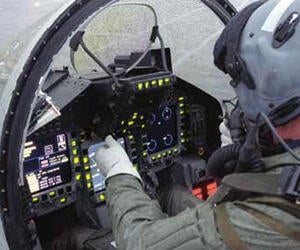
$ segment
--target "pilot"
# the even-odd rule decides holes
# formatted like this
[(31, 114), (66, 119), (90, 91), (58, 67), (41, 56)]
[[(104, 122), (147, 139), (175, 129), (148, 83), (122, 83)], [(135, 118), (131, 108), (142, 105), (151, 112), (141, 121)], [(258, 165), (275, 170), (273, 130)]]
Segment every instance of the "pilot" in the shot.
[[(216, 194), (204, 202), (196, 199), (187, 191), (177, 187), (164, 188), (165, 194), (159, 202), (150, 198), (144, 191), (143, 180), (133, 166), (123, 148), (110, 136), (106, 137), (107, 148), (97, 151), (97, 159), (101, 172), (106, 176), (107, 192), (107, 204), (112, 222), (114, 236), (119, 249), (141, 250), (146, 249), (199, 249), (232, 249), (236, 250), (253, 249), (300, 249), (300, 226), (299, 183), (300, 127), (300, 26), (299, 22), (300, 2), (293, 0), (256, 1), (237, 14), (228, 24), (215, 45), (214, 53), (216, 66), (232, 77), (231, 85), (238, 96), (238, 116), (239, 122), (229, 121), (229, 125), (240, 124), (240, 128), (229, 126), (234, 143), (218, 150), (213, 156), (211, 173), (220, 172), (223, 179)], [(244, 132), (244, 136), (232, 135), (237, 129)], [(221, 171), (227, 163), (226, 171)]]

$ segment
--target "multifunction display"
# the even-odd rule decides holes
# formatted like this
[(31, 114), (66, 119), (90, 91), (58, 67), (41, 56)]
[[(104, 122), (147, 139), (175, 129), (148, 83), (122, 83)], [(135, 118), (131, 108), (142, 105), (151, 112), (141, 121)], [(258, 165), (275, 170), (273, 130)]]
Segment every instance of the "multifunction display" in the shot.
[(28, 140), (25, 144), (24, 152), (23, 154), (24, 160), (23, 164), (24, 168), (24, 173), (28, 183), (30, 190), (32, 194), (40, 192), (54, 187), (71, 181), (71, 169), (69, 157), (69, 152), (66, 134), (57, 134), (55, 135), (37, 139), (35, 140)]

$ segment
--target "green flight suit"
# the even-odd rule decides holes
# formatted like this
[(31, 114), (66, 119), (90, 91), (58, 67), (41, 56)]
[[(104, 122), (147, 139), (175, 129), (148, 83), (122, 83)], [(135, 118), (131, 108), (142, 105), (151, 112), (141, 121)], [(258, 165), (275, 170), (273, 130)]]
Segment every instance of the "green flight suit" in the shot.
[[(205, 202), (195, 202), (191, 195), (181, 191), (176, 191), (171, 195), (170, 202), (181, 213), (172, 212), (175, 216), (170, 217), (162, 212), (161, 208), (158, 202), (149, 198), (140, 182), (134, 177), (127, 175), (118, 175), (107, 180), (107, 204), (112, 221), (114, 235), (119, 249), (138, 250), (173, 250), (228, 249), (217, 230), (214, 215), (214, 203), (209, 200)], [(273, 231), (265, 225), (254, 218), (248, 213), (236, 206), (234, 202), (226, 202), (226, 209), (234, 229), (238, 234), (240, 238), (249, 249), (268, 250), (266, 249), (279, 250), (285, 249), (294, 250), (300, 250), (300, 242), (293, 240)], [(277, 208), (261, 204), (248, 203), (248, 205), (266, 213), (271, 216), (283, 222), (295, 230), (300, 229), (300, 220), (285, 212)], [(274, 160), (289, 158), (287, 154), (273, 158)], [(266, 163), (271, 164), (273, 159), (267, 159)]]

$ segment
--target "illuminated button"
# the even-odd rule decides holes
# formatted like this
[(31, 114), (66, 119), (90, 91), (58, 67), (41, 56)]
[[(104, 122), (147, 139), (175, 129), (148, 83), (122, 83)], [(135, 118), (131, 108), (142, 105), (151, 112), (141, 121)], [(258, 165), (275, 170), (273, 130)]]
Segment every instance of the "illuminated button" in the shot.
[(185, 111), (184, 113), (184, 110), (181, 110), (180, 113), (180, 115), (184, 115)]
[(145, 88), (148, 89), (150, 86), (149, 82), (146, 82), (145, 84)]
[(156, 86), (157, 85), (157, 81), (155, 80), (154, 79), (151, 83), (152, 86)]
[(181, 107), (184, 107), (184, 103), (180, 103), (179, 106), (179, 107), (183, 108)]
[(140, 116), (140, 120), (144, 120), (144, 116), (142, 116), (144, 115)]
[(165, 78), (165, 83), (170, 83), (171, 79), (169, 78)]
[(126, 135), (127, 130), (125, 129), (122, 131), (124, 135), (125, 133)]
[(163, 157), (166, 157), (167, 155), (167, 153), (165, 151), (163, 154)]
[(156, 157), (154, 156), (153, 155), (151, 159), (154, 161), (156, 160)]
[(73, 160), (73, 162), (75, 165), (80, 163), (80, 161), (79, 157), (75, 157)]
[(178, 99), (179, 101), (183, 101), (184, 99), (184, 97), (179, 97)]
[(50, 197), (55, 197), (56, 194), (55, 191), (51, 191), (49, 194)]
[(87, 183), (87, 188), (90, 189), (92, 188), (92, 184), (91, 183)]
[(89, 162), (89, 158), (88, 157), (84, 157), (83, 160), (84, 164), (88, 163)]
[(78, 150), (77, 149), (73, 149), (72, 152), (73, 155), (77, 155), (78, 154)]
[(100, 202), (101, 201), (105, 201), (106, 198), (104, 194), (100, 194), (99, 197)]
[(89, 173), (86, 174), (86, 179), (87, 181), (91, 180), (91, 174)]
[(170, 149), (168, 152), (169, 155), (172, 155), (172, 151)]
[(121, 125), (124, 125), (125, 123), (124, 119), (123, 121), (122, 119)]
[(178, 149), (176, 147), (173, 151), (174, 153), (178, 153)]
[(73, 140), (72, 140), (71, 144), (73, 147), (77, 146), (77, 141)]
[(60, 199), (60, 203), (62, 203), (62, 204), (67, 202), (67, 198), (64, 197)]
[(205, 149), (202, 147), (201, 146), (198, 150), (198, 154), (199, 156), (203, 156), (205, 152)]
[(181, 132), (181, 136), (184, 136), (184, 132)]
[(181, 143), (185, 143), (186, 141), (183, 137), (181, 140)]
[(143, 83), (138, 83), (137, 87), (139, 91), (143, 90)]
[(129, 138), (128, 136), (129, 140), (133, 140), (134, 139), (133, 135), (129, 135)]
[(157, 157), (159, 159), (161, 159), (162, 155), (160, 154), (158, 154)]
[(134, 121), (129, 121), (128, 124), (128, 126), (130, 126), (134, 125)]
[(38, 203), (39, 201), (39, 197), (33, 197), (32, 200), (33, 203)]
[(144, 151), (143, 153), (143, 157), (146, 157), (148, 155), (147, 151)]
[(89, 165), (85, 165), (84, 168), (85, 172), (86, 171), (90, 170), (90, 166)]
[(162, 79), (158, 81), (158, 85), (161, 86), (163, 86), (164, 81)]
[(145, 128), (145, 124), (142, 124), (141, 127), (143, 130)]
[(76, 177), (76, 181), (80, 181), (81, 179), (81, 174), (77, 174)]

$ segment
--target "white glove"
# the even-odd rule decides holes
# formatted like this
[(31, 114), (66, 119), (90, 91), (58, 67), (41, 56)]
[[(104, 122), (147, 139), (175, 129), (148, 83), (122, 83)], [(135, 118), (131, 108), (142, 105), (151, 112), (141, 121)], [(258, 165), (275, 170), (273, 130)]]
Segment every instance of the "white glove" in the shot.
[(142, 182), (142, 180), (138, 172), (134, 169), (132, 164), (128, 156), (122, 146), (110, 135), (105, 138), (106, 146), (99, 149), (96, 154), (96, 161), (101, 173), (108, 179), (113, 176), (121, 174), (126, 174), (134, 176)]
[(225, 124), (224, 120), (220, 125), (219, 128), (219, 130), (221, 134), (221, 141), (222, 145), (221, 146), (223, 147), (229, 145), (233, 143), (231, 137), (230, 132), (226, 125)]

